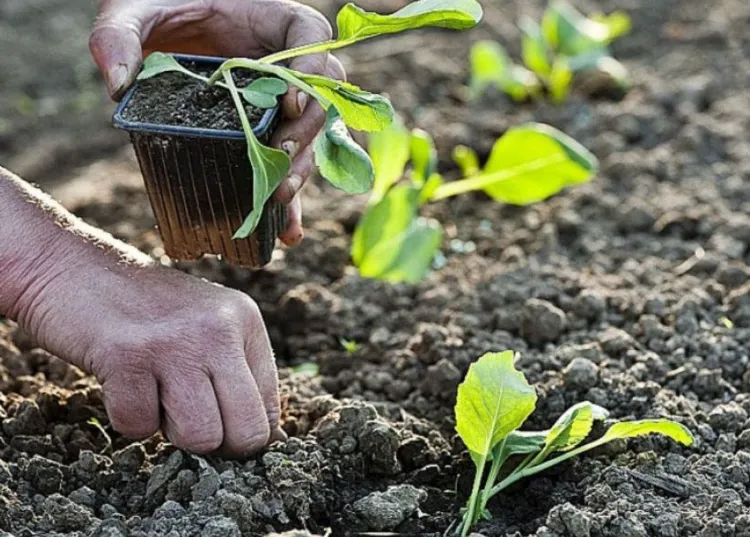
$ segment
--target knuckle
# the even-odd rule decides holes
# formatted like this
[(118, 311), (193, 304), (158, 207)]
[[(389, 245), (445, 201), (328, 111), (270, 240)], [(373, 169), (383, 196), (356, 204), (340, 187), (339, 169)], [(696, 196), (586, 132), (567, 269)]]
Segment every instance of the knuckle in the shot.
[(200, 328), (200, 333), (204, 334), (208, 333), (212, 339), (216, 339), (214, 333), (226, 337), (238, 334), (248, 322), (262, 322), (262, 316), (258, 305), (246, 294), (236, 291), (232, 291), (227, 295), (222, 296), (220, 302), (213, 307), (207, 307), (201, 312), (199, 322), (195, 325)]

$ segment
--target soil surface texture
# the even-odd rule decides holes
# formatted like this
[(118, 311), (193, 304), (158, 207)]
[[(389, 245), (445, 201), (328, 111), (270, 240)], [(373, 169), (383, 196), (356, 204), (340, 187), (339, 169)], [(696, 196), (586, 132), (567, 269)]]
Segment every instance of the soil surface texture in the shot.
[[(201, 81), (178, 72), (167, 72), (145, 80), (138, 81), (131, 98), (122, 114), (126, 121), (219, 130), (241, 130), (242, 128), (232, 97), (228, 89), (214, 86), (210, 87)], [(238, 89), (245, 87), (259, 76), (256, 72), (244, 70), (234, 70), (232, 74)], [(186, 60), (182, 65), (192, 72), (207, 77), (214, 73), (214, 69)], [(245, 109), (251, 124), (256, 125), (266, 111), (246, 104)]]
[[(518, 107), (499, 94), (466, 102), (467, 56), (472, 41), (497, 38), (518, 57), (516, 21), (522, 13), (538, 17), (542, 2), (490, 0), (482, 28), (466, 34), (429, 32), (383, 40), (342, 53), (351, 81), (371, 91), (387, 92), (410, 125), (422, 127), (437, 139), (443, 171), (451, 175), (450, 150), (458, 143), (475, 146), (483, 157), (506, 128), (533, 119), (555, 125), (591, 149), (601, 159), (602, 171), (593, 182), (526, 209), (500, 206), (480, 195), (440, 203), (428, 209), (447, 229), (440, 266), (421, 285), (393, 285), (361, 279), (350, 266), (348, 248), (364, 199), (345, 196), (315, 180), (305, 188), (306, 237), (300, 248), (279, 250), (272, 265), (254, 273), (206, 260), (176, 268), (248, 292), (261, 306), (278, 356), (288, 443), (273, 445), (249, 461), (229, 461), (179, 452), (158, 437), (134, 444), (110, 429), (97, 384), (89, 377), (38, 349), (9, 321), (0, 321), (0, 535), (219, 537), (278, 535), (384, 535), (441, 536), (457, 518), (469, 494), (473, 467), (454, 431), (455, 390), (471, 363), (485, 352), (512, 349), (521, 353), (519, 364), (540, 396), (528, 428), (548, 428), (568, 406), (586, 399), (609, 409), (614, 419), (671, 418), (687, 425), (698, 439), (692, 449), (655, 437), (611, 444), (517, 485), (488, 505), (493, 518), (475, 528), (484, 537), (750, 537), (750, 112), (749, 5), (745, 0), (716, 0), (708, 13), (705, 0), (581, 0), (574, 3), (585, 11), (624, 9), (633, 17), (634, 33), (617, 43), (614, 54), (630, 69), (637, 86), (621, 102), (575, 96), (560, 108), (541, 103)], [(136, 164), (128, 152), (81, 168), (49, 189), (78, 215), (162, 259), (163, 254)], [(367, 0), (362, 7), (390, 11), (403, 6), (402, 0)], [(344, 1), (317, 0), (311, 3), (332, 17)], [(312, 377), (296, 366), (316, 363), (320, 373)], [(359, 343), (352, 353), (342, 348), (341, 338)]]

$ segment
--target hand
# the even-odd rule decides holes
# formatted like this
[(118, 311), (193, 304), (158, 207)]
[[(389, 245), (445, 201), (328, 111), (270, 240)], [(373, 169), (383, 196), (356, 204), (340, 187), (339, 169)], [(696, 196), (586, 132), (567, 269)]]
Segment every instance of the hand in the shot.
[[(144, 55), (156, 50), (166, 52), (200, 54), (228, 57), (239, 56), (256, 58), (278, 51), (331, 39), (332, 30), (327, 20), (315, 10), (290, 0), (133, 0), (104, 0), (90, 42), (93, 57), (103, 74), (112, 98), (119, 99), (137, 76)], [(297, 245), (303, 238), (299, 192), (314, 168), (314, 158), (311, 143), (324, 124), (324, 111), (303, 92), (292, 87), (283, 99), (282, 107), (286, 120), (278, 129), (271, 144), (287, 152), (293, 160), (289, 176), (276, 191), (275, 197), (289, 208), (289, 226), (279, 237), (288, 246)], [(328, 53), (300, 57), (291, 61), (291, 68), (298, 71), (341, 79), (346, 77), (340, 62)]]
[(161, 428), (174, 445), (200, 454), (217, 451), (226, 456), (245, 456), (260, 450), (271, 440), (285, 438), (279, 427), (280, 415), (276, 368), (265, 326), (257, 306), (248, 296), (163, 267), (121, 268), (121, 274), (97, 284), (92, 290), (103, 299), (93, 301), (90, 292), (80, 297), (81, 304), (67, 304), (72, 317), (89, 302), (98, 305), (95, 317), (75, 329), (95, 334), (82, 356), (73, 349), (69, 356), (84, 369), (93, 373), (102, 385), (107, 411), (114, 428), (126, 436), (138, 439), (149, 437)]
[(279, 427), (279, 403), (276, 368), (267, 332), (256, 304), (246, 295), (155, 264), (149, 257), (80, 221), (41, 192), (0, 168), (0, 314), (15, 320), (42, 348), (95, 375), (102, 385), (107, 411), (115, 429), (127, 436), (140, 440), (162, 429), (175, 446), (204, 454), (219, 449), (223, 455), (247, 455), (284, 436)]

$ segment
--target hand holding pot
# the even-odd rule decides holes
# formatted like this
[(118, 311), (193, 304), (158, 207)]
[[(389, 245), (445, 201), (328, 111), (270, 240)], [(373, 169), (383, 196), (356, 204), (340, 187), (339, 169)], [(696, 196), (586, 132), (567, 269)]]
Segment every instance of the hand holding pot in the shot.
[[(331, 39), (332, 29), (326, 18), (313, 9), (290, 0), (160, 0), (104, 0), (90, 42), (92, 54), (104, 77), (110, 93), (114, 99), (119, 99), (133, 82), (139, 71), (143, 57), (154, 50), (227, 57), (239, 56), (257, 58), (282, 50)], [(292, 87), (281, 103), (286, 121), (276, 130), (272, 144), (288, 153), (293, 161), (289, 176), (275, 193), (276, 198), (288, 206), (289, 226), (280, 237), (288, 246), (296, 245), (302, 240), (301, 207), (298, 192), (314, 169), (314, 163), (311, 143), (323, 126), (325, 117), (323, 110), (305, 94)], [(328, 53), (296, 57), (289, 67), (298, 71), (342, 79), (346, 76), (340, 61)]]

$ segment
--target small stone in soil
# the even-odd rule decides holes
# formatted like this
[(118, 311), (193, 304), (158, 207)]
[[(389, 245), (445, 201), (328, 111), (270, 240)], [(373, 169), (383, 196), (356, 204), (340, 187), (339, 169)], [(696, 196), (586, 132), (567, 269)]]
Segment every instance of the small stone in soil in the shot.
[(598, 380), (599, 374), (599, 367), (588, 359), (579, 357), (572, 360), (563, 372), (563, 374), (566, 385), (574, 389), (583, 390), (587, 390), (595, 386)]
[(533, 343), (543, 343), (557, 340), (565, 329), (567, 322), (566, 316), (564, 312), (552, 304), (547, 301), (539, 299), (528, 299), (524, 305), (523, 318), (521, 328), (523, 337)]
[(384, 531), (393, 530), (412, 515), (418, 511), (420, 503), (427, 497), (426, 492), (411, 485), (399, 485), (390, 487), (384, 492), (374, 492), (365, 497), (358, 500), (353, 504), (354, 511), (370, 529), (377, 531)]

